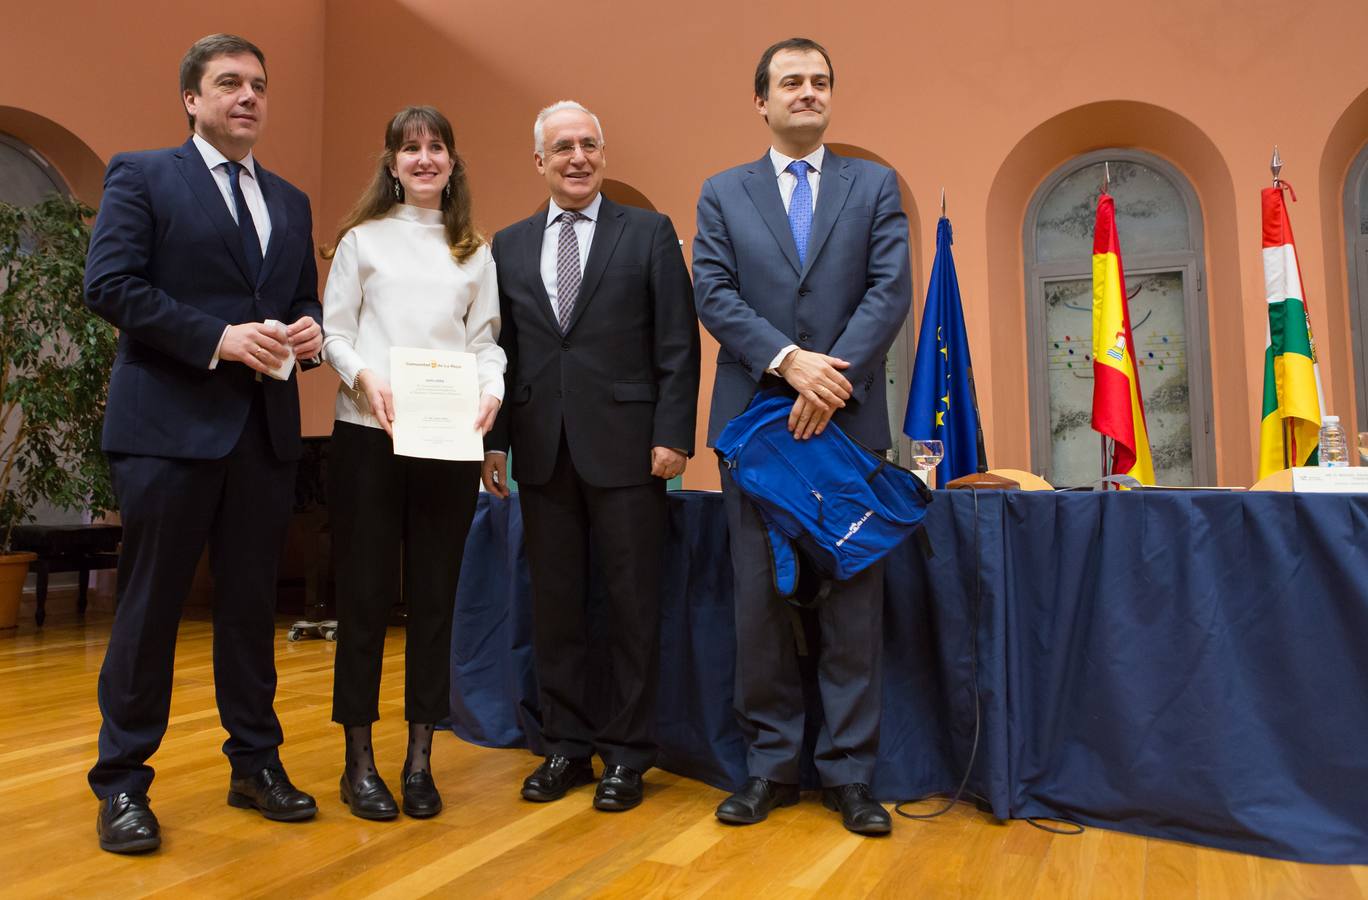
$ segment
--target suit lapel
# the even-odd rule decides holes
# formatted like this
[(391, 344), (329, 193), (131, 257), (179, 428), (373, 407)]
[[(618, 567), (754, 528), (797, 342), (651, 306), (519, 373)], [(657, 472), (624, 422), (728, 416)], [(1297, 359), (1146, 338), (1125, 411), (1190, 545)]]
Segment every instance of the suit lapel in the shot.
[(526, 221), (524, 232), (524, 245), (521, 251), (525, 261), (525, 271), (530, 273), (533, 289), (534, 305), (538, 307), (539, 312), (556, 333), (560, 333), (560, 325), (553, 312), (541, 273), (541, 259), (547, 221), (548, 207), (543, 207)]
[(802, 271), (791, 230), (769, 154), (768, 152), (748, 170), (743, 179), (743, 184), (758, 212), (796, 273)]
[(592, 299), (608, 262), (624, 229), (623, 220), (625, 214), (621, 208), (604, 197), (600, 205), (598, 220), (596, 224), (578, 295), (566, 331), (572, 331)]
[(288, 216), (282, 190), (276, 177), (264, 169), (257, 162), (255, 169), (259, 188), (262, 193), (270, 218), (271, 234), (260, 272), (260, 284), (265, 283), (281, 253), (287, 234)]
[(192, 140), (188, 140), (176, 153), (176, 159), (179, 170), (223, 240), (231, 256), (247, 282), (252, 284), (238, 228), (229, 211), (222, 193)]
[(851, 175), (846, 171), (847, 161), (827, 149), (824, 157), (817, 202), (810, 235), (803, 275), (810, 271), (832, 230), (836, 219), (846, 202), (852, 186)]

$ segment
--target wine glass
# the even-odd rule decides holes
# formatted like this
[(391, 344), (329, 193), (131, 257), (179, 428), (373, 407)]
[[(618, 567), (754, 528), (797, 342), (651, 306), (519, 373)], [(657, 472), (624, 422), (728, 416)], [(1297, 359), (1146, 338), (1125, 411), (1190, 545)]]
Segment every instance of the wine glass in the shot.
[[(914, 468), (921, 472), (928, 472), (935, 468), (944, 457), (944, 448), (941, 440), (912, 440), (911, 445), (911, 458)], [(924, 480), (928, 476), (923, 476)]]

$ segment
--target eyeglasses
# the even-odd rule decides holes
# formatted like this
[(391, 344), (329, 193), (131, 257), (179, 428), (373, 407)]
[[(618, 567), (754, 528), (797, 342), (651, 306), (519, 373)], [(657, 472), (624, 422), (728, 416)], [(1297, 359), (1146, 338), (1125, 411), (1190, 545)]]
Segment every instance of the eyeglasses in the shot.
[(593, 157), (602, 152), (603, 146), (596, 139), (586, 138), (579, 142), (565, 141), (559, 142), (548, 148), (548, 155), (563, 158), (573, 156), (577, 147), (587, 157)]

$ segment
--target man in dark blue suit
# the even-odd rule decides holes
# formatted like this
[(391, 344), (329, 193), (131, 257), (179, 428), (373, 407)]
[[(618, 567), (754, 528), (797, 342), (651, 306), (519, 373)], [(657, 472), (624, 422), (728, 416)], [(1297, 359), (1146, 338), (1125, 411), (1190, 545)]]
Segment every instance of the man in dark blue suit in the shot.
[(240, 37), (219, 34), (198, 40), (181, 62), (181, 88), (193, 135), (180, 148), (115, 155), (110, 164), (87, 260), (86, 303), (121, 331), (110, 384), (102, 446), (109, 458), (124, 530), (119, 576), (119, 603), (99, 681), (99, 758), (88, 779), (101, 804), (96, 829), (103, 849), (125, 853), (155, 849), (161, 834), (146, 797), (154, 772), (146, 763), (166, 732), (178, 621), (199, 558), (207, 543), (215, 587), (213, 660), (217, 698), (231, 769), (228, 803), (285, 822), (313, 817), (314, 798), (293, 788), (280, 763), (281, 726), (274, 712), (274, 612), (277, 563), (293, 498), (294, 468), (301, 451), (297, 384), (287, 360), (316, 358), (322, 341), (309, 201), (303, 193), (257, 164), (251, 152), (266, 121), (266, 75), (262, 51)]
[[(699, 319), (720, 344), (709, 425), (709, 446), (761, 388), (784, 386), (795, 397), (788, 425), (795, 439), (810, 439), (831, 421), (874, 450), (890, 447), (884, 372), (884, 358), (911, 305), (908, 236), (894, 172), (866, 160), (839, 157), (821, 143), (829, 120), (834, 74), (827, 51), (811, 40), (795, 37), (766, 49), (755, 74), (755, 107), (771, 130), (772, 148), (758, 160), (720, 173), (704, 183), (698, 204), (693, 273)], [(735, 706), (748, 743), (748, 781), (717, 808), (718, 819), (735, 824), (759, 823), (775, 807), (797, 803), (804, 705), (792, 622), (772, 586), (768, 544), (758, 512), (736, 487), (724, 465), (721, 475), (733, 559), (737, 641)], [(888, 833), (891, 818), (868, 792), (879, 744), (882, 565), (874, 565), (848, 581), (835, 583), (816, 611), (821, 634), (818, 675), (823, 717), (814, 751), (826, 806), (840, 811), (846, 828), (861, 834)]]

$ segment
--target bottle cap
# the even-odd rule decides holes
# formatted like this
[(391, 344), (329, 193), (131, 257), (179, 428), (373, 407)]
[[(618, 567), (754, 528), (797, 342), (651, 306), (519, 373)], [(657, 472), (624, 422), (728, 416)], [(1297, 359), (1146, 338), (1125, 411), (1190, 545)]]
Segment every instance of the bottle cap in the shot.
[(1335, 415), (1325, 415), (1323, 418), (1323, 424), (1339, 424), (1339, 417)]

